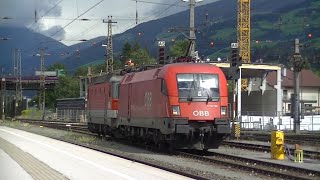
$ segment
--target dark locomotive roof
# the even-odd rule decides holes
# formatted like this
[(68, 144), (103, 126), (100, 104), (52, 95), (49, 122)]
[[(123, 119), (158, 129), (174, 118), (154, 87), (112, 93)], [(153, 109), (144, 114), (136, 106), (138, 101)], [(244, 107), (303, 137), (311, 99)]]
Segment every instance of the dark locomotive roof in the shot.
[[(119, 70), (115, 70), (114, 73), (110, 73), (106, 74), (98, 75), (91, 77), (91, 83), (89, 84), (99, 84), (104, 82), (117, 81), (122, 81), (122, 83), (132, 82), (132, 80), (137, 79), (135, 80), (141, 81), (155, 79), (159, 77), (162, 77), (164, 73), (168, 71), (187, 68), (191, 69), (200, 68), (205, 68), (205, 69), (214, 67), (218, 69), (219, 69), (217, 66), (209, 64), (203, 63), (171, 63), (173, 64), (159, 65), (161, 64), (149, 65), (144, 65), (139, 67), (123, 69)], [(123, 80), (121, 79), (124, 78)]]
[(119, 81), (121, 80), (123, 76), (119, 76), (119, 75), (112, 73), (108, 73), (110, 74), (105, 74), (97, 76), (95, 76), (91, 78), (91, 83), (89, 84), (99, 84), (105, 82), (115, 81)]
[(169, 64), (148, 70), (143, 71), (139, 72), (133, 72), (126, 74), (121, 82), (125, 84), (128, 83), (136, 82), (141, 81), (145, 81), (160, 78), (164, 78), (168, 73), (173, 72), (180, 71), (184, 71), (188, 69), (187, 71), (195, 71), (195, 72), (199, 71), (199, 67), (203, 72), (208, 72), (208, 71), (212, 72), (213, 69), (219, 73), (222, 73), (221, 69), (218, 67), (214, 65), (201, 63), (172, 63), (174, 64)]

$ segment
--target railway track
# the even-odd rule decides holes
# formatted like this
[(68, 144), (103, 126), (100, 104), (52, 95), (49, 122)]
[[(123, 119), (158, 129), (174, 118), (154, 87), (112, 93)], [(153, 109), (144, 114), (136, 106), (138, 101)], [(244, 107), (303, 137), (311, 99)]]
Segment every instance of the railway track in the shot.
[[(306, 133), (297, 135), (288, 132), (284, 134), (284, 138), (287, 143), (290, 144), (299, 144), (306, 145), (319, 146), (320, 148), (320, 140), (319, 142), (320, 137), (320, 133)], [(262, 132), (253, 132), (247, 131), (241, 133), (241, 139), (252, 140), (262, 141), (267, 142), (265, 141), (270, 141), (270, 133)]]
[[(248, 172), (254, 175), (263, 175), (267, 177), (281, 178), (290, 179), (320, 179), (320, 172), (318, 171), (310, 170), (302, 168), (284, 165), (269, 162), (226, 154), (214, 152), (194, 151), (191, 152), (187, 151), (173, 151), (174, 155), (198, 160), (209, 163), (213, 166), (218, 164), (223, 166), (230, 167), (243, 171), (243, 170)], [(33, 120), (23, 120), (20, 122), (30, 123), (47, 127), (65, 130), (70, 130), (76, 132), (93, 135), (96, 135), (84, 130), (85, 124), (60, 122), (52, 121), (49, 122)], [(190, 174), (176, 170), (150, 163), (146, 162), (136, 159), (106, 151), (101, 148), (92, 146), (87, 144), (82, 144), (74, 142), (68, 142), (67, 142), (98, 151), (133, 161), (148, 165), (188, 177), (198, 179), (207, 179), (207, 178)], [(263, 151), (270, 150), (270, 146), (254, 145), (250, 144), (250, 148), (256, 150)], [(249, 148), (249, 145), (244, 143), (230, 143), (227, 145), (233, 146), (237, 146), (243, 148)], [(149, 150), (154, 150), (155, 152), (159, 152), (156, 148), (152, 148), (148, 147)], [(225, 145), (228, 144), (224, 141)]]
[(62, 130), (66, 130), (74, 132), (76, 132), (89, 135), (96, 135), (88, 131), (88, 128), (86, 123), (65, 122), (57, 121), (48, 121), (29, 119), (19, 119), (20, 122), (32, 124), (50, 128), (58, 129)]
[[(223, 141), (222, 144), (227, 146), (244, 149), (257, 151), (266, 152), (270, 152), (270, 146), (268, 145), (262, 145), (247, 143), (238, 142), (230, 141)], [(319, 151), (303, 150), (304, 156), (305, 157), (313, 159), (320, 159), (320, 153)], [(290, 148), (289, 147), (291, 155), (292, 154), (294, 153), (294, 149)]]
[(188, 158), (191, 158), (215, 164), (218, 164), (238, 169), (240, 170), (244, 170), (250, 173), (257, 174), (262, 174), (268, 177), (273, 177), (289, 179), (320, 179), (320, 172), (312, 170), (279, 164), (263, 161), (236, 156), (228, 154), (214, 152), (192, 151), (193, 152), (185, 151), (177, 151), (178, 155)]

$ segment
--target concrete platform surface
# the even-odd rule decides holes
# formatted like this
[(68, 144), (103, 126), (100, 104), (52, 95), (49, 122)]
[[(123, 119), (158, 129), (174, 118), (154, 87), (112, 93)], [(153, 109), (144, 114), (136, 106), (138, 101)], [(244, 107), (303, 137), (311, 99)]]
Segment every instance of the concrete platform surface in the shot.
[[(78, 180), (85, 179), (96, 179), (94, 180), (103, 179), (149, 179), (147, 180), (158, 179), (165, 180), (173, 179), (177, 180), (182, 179), (189, 179), (189, 178), (162, 170), (145, 165), (109, 155), (99, 152), (53, 139), (11, 128), (0, 126), (0, 138), (7, 142), (12, 144), (28, 154), (30, 154), (38, 160), (47, 165), (51, 168), (60, 173), (68, 179), (74, 179)], [(4, 166), (15, 166), (14, 168), (20, 171), (22, 179), (27, 179), (29, 178), (21, 168), (14, 162), (0, 149), (0, 161), (1, 159), (0, 175)], [(20, 178), (13, 175), (9, 177), (13, 172), (8, 170), (8, 179), (18, 179)], [(2, 161), (2, 159), (6, 159), (6, 161)]]
[(32, 180), (33, 178), (16, 162), (8, 155), (1, 149), (0, 150), (0, 179), (3, 180)]

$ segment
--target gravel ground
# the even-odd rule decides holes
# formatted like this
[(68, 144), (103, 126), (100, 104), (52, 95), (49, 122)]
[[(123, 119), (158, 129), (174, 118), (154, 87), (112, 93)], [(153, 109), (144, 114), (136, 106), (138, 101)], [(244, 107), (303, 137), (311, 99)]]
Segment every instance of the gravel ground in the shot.
[[(189, 159), (176, 156), (164, 155), (156, 153), (146, 150), (122, 144), (109, 140), (107, 140), (87, 135), (76, 133), (37, 126), (32, 125), (25, 123), (14, 122), (8, 121), (3, 121), (0, 125), (6, 126), (23, 130), (48, 137), (59, 139), (67, 141), (72, 141), (80, 143), (93, 145), (111, 152), (127, 156), (157, 164), (194, 174), (201, 175), (208, 178), (213, 179), (230, 180), (235, 179), (240, 180), (238, 179), (249, 180), (264, 179), (267, 177), (261, 177), (254, 173), (241, 172), (238, 170), (234, 170), (230, 167), (226, 167), (218, 165), (213, 166), (203, 162), (192, 159)], [(239, 151), (239, 149), (235, 149), (234, 151)]]

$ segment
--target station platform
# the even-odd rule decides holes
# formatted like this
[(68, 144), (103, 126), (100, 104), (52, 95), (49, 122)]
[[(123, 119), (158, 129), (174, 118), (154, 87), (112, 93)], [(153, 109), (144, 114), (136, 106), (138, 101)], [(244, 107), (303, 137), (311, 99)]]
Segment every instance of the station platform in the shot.
[[(277, 160), (271, 159), (271, 153), (269, 152), (262, 152), (246, 150), (242, 150), (238, 148), (233, 148), (223, 147), (223, 146), (218, 149), (209, 150), (211, 151), (220, 153), (224, 153), (231, 154), (235, 156), (243, 157), (251, 159), (280, 164), (289, 166), (296, 167), (318, 171), (319, 171), (320, 174), (320, 162), (319, 160), (304, 158), (304, 161), (300, 163), (296, 163), (290, 160), (289, 160), (286, 156), (284, 160)], [(239, 142), (251, 144), (270, 145), (270, 143), (266, 142), (251, 141), (239, 140), (227, 140), (230, 141)], [(302, 146), (303, 151), (304, 150), (310, 150), (316, 151), (318, 150), (314, 147), (310, 147), (310, 146), (306, 147)]]
[(89, 149), (67, 143), (42, 136), (23, 131), (2, 126), (0, 126), (0, 172), (2, 180), (21, 179), (74, 179), (78, 180), (85, 179), (131, 179), (129, 180), (138, 179), (182, 179), (191, 179), (186, 177), (152, 167), (139, 163), (106, 154)]

